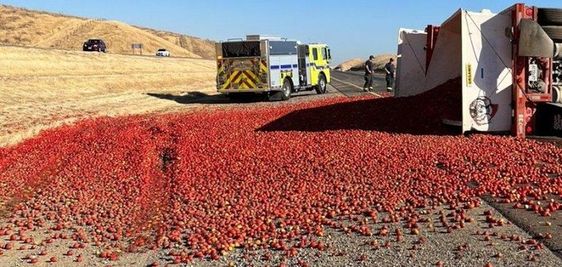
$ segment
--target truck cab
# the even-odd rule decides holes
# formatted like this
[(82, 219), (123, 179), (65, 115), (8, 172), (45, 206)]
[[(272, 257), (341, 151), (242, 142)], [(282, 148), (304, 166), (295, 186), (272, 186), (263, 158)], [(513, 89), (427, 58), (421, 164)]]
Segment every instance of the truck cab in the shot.
[(331, 82), (331, 76), (329, 64), (331, 59), (331, 51), (329, 47), (325, 44), (308, 44), (310, 67), (310, 83), (308, 84), (315, 86), (317, 90), (323, 90), (323, 94), (326, 89), (326, 85)]

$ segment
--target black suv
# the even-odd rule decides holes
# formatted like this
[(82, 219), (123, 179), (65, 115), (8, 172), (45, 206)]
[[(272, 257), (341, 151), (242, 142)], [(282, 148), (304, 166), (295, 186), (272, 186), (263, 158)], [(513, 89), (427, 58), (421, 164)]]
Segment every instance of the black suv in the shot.
[(99, 39), (88, 39), (83, 45), (83, 51), (89, 51), (106, 52), (106, 45), (103, 40)]

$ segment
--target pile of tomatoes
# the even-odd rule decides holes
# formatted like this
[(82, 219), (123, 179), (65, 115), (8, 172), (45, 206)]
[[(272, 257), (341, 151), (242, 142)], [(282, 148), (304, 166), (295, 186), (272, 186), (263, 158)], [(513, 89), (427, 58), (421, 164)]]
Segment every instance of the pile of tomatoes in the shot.
[[(145, 249), (183, 248), (183, 253), (176, 255), (181, 262), (204, 257), (215, 259), (237, 248), (259, 248), (293, 250), (308, 247), (323, 250), (325, 245), (317, 239), (327, 227), (338, 228), (364, 235), (386, 235), (384, 223), (404, 221), (404, 234), (416, 233), (420, 210), (446, 204), (458, 210), (456, 220), (447, 223), (452, 230), (469, 221), (461, 210), (477, 207), (481, 195), (490, 195), (515, 204), (530, 206), (539, 216), (547, 216), (560, 210), (561, 179), (554, 179), (562, 173), (562, 150), (551, 144), (500, 136), (478, 135), (467, 137), (454, 135), (435, 118), (450, 108), (434, 102), (430, 94), (404, 99), (334, 98), (304, 103), (248, 108), (228, 108), (182, 114), (93, 119), (47, 131), (14, 147), (0, 149), (0, 201), (7, 204), (11, 214), (0, 227), (0, 235), (24, 244), (30, 231), (47, 228), (51, 231), (50, 239), (73, 238), (79, 248), (87, 243), (105, 248), (99, 257), (116, 259), (115, 248), (137, 251)], [(383, 228), (358, 220), (346, 226), (340, 222), (360, 215), (380, 224)], [(553, 195), (558, 197), (542, 206), (532, 204)]]

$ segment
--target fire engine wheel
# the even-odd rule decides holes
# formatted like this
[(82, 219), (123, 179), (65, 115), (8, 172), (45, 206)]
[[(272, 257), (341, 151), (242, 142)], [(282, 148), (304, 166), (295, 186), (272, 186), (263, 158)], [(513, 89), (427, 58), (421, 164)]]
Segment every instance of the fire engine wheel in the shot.
[(552, 40), (556, 42), (562, 42), (562, 26), (542, 26), (543, 30), (547, 33)]
[(326, 78), (324, 74), (320, 74), (319, 77), (318, 85), (315, 88), (317, 94), (322, 94), (326, 93), (327, 85), (327, 83)]
[(286, 78), (283, 84), (282, 91), (281, 90), (282, 95), (281, 96), (282, 100), (286, 100), (290, 99), (292, 92), (292, 84), (290, 80)]
[(539, 8), (538, 11), (538, 16), (539, 24), (544, 25), (557, 25), (562, 26), (562, 11), (561, 9), (549, 8)]

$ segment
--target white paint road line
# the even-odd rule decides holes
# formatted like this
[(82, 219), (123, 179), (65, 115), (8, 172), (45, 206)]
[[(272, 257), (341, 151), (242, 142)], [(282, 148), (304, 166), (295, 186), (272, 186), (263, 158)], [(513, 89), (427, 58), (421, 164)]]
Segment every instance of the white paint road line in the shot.
[[(340, 80), (336, 78), (332, 77), (331, 77), (332, 79), (337, 81), (338, 82), (349, 85), (353, 87), (357, 88), (363, 91), (363, 88), (354, 84)], [(382, 95), (380, 95), (374, 92), (369, 92), (369, 93), (378, 97), (382, 97)]]

